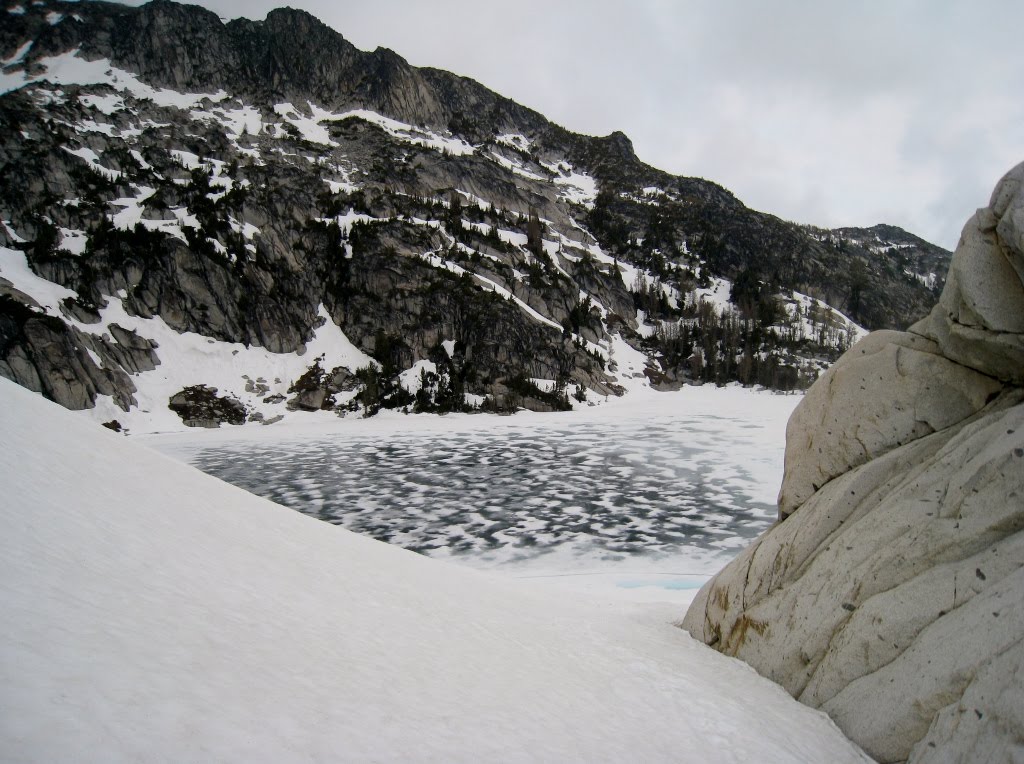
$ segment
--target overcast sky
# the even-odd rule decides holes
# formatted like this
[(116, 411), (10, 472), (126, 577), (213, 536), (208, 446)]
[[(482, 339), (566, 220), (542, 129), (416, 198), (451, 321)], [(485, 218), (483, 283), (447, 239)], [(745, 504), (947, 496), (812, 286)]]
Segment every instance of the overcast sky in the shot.
[(263, 18), (269, 9), (284, 4), (310, 11), (362, 49), (391, 48), (415, 65), (440, 67), (473, 78), (574, 131), (596, 135), (625, 131), (642, 161), (673, 173), (705, 177), (726, 186), (749, 206), (792, 220), (826, 226), (896, 224), (948, 248), (954, 248), (966, 218), (986, 202), (998, 177), (1024, 158), (1024, 3), (1020, 0), (772, 0), (544, 0), (491, 3), (480, 0), (284, 0), (199, 0), (224, 17)]

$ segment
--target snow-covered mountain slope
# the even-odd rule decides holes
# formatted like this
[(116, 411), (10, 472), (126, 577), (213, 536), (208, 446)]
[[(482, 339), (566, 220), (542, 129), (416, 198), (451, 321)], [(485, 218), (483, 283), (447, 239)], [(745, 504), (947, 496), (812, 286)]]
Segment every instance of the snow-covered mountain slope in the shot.
[(0, 374), (65, 405), (136, 432), (157, 427), (275, 421), (296, 411), (374, 412), (384, 407), (425, 411), (563, 409), (637, 387), (732, 381), (787, 390), (805, 387), (865, 327), (879, 329), (924, 313), (934, 296), (928, 283), (899, 267), (904, 249), (842, 251), (835, 238), (751, 210), (710, 181), (670, 175), (641, 163), (624, 134), (597, 138), (575, 134), (463, 77), (411, 66), (389, 50), (364, 53), (304, 12), (278, 9), (259, 22), (239, 19), (226, 24), (206, 9), (162, 1), (141, 7), (39, 0), (0, 14)]
[(0, 425), (7, 443), (1, 452), (0, 610), (4, 613), (0, 649), (0, 759), (21, 762), (86, 761), (695, 761), (867, 761), (823, 715), (802, 706), (740, 663), (720, 656), (666, 623), (444, 564), (360, 537), (245, 493), (97, 427), (5, 380), (0, 380)]

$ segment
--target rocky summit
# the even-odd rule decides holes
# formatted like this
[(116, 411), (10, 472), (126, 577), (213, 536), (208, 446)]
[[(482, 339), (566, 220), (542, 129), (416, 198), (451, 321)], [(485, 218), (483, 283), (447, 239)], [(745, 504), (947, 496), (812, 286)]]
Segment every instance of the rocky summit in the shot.
[(966, 223), (938, 305), (906, 332), (880, 331), (859, 342), (813, 385), (790, 419), (787, 431), (785, 477), (779, 497), (779, 521), (701, 590), (682, 623), (691, 634), (725, 653), (739, 657), (810, 705), (825, 710), (846, 734), (880, 762), (968, 762), (1017, 760), (1024, 749), (1024, 476), (1024, 167), (1021, 163), (999, 182), (989, 204)]
[(674, 176), (641, 163), (626, 135), (579, 136), (462, 76), (410, 65), (390, 50), (361, 51), (307, 13), (281, 8), (260, 21), (222, 21), (210, 10), (158, 0), (143, 6), (34, 0), (0, 10), (0, 374), (118, 429), (274, 421), (306, 411), (371, 414), (384, 407), (417, 411), (563, 409), (622, 394), (635, 386), (735, 381), (786, 390), (806, 387), (867, 329), (894, 328), (925, 315), (939, 293), (950, 254), (892, 226), (830, 230), (787, 222), (747, 208), (726, 190), (707, 180)]

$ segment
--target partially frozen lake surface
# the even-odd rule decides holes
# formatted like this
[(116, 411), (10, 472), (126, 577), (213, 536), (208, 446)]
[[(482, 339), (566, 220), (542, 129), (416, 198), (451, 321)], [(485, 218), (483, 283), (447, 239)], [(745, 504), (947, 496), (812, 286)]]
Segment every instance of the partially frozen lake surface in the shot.
[(520, 576), (614, 576), (616, 587), (677, 589), (696, 586), (775, 520), (775, 498), (781, 478), (785, 422), (799, 398), (738, 389), (689, 388), (677, 393), (642, 393), (633, 400), (564, 414), (521, 413), (513, 417), (466, 415), (441, 417), (394, 414), (368, 420), (322, 420), (310, 428), (264, 428), (153, 437), (149, 442), (210, 474), (279, 503), (350, 530), (431, 556), (479, 567), (499, 568)]

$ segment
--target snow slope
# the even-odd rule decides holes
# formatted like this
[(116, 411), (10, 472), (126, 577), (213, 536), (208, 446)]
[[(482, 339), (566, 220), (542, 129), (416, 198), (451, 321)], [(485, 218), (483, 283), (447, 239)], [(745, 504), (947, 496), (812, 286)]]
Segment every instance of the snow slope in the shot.
[(0, 570), (0, 760), (26, 762), (83, 761), (773, 761), (865, 761), (824, 716), (802, 706), (745, 666), (720, 656), (671, 626), (467, 569), (456, 568), (360, 537), (245, 493), (89, 423), (5, 380), (0, 380), (0, 484), (3, 488)]

